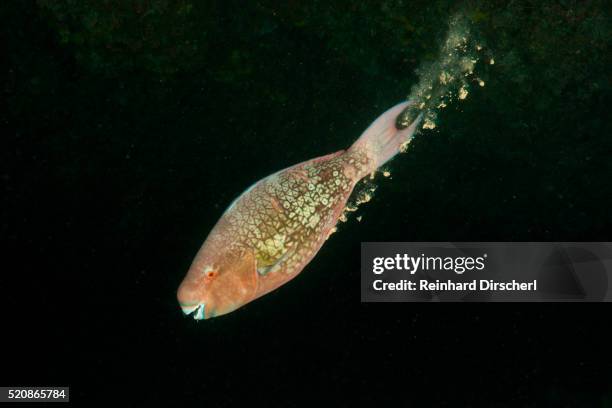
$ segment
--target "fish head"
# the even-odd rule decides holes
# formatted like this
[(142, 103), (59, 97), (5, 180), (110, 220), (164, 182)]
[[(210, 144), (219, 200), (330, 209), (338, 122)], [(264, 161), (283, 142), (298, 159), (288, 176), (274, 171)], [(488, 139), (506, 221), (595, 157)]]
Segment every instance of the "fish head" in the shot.
[(233, 311), (252, 300), (256, 297), (258, 280), (255, 257), (252, 250), (245, 249), (236, 251), (207, 251), (203, 247), (203, 252), (197, 256), (184, 279), (178, 289), (177, 296), (180, 305), (185, 315), (192, 315), (194, 319), (199, 320), (219, 316)]

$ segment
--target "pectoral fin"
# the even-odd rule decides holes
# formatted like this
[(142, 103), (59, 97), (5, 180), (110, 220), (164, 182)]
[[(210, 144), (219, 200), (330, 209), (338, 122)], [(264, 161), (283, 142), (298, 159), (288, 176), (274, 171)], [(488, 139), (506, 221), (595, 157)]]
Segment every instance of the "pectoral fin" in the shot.
[(290, 257), (294, 252), (294, 245), (285, 247), (285, 250), (277, 254), (277, 256), (272, 259), (269, 257), (257, 257), (257, 271), (259, 275), (263, 276), (271, 272), (274, 272), (280, 269), (284, 261)]

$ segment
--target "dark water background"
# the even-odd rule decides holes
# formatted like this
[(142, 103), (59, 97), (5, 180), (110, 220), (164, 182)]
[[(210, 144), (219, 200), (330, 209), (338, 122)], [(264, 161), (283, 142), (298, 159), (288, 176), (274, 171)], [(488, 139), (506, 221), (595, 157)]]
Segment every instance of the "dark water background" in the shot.
[[(602, 304), (359, 304), (359, 250), (361, 241), (550, 241), (611, 240), (611, 216), (610, 48), (611, 28), (608, 2), (511, 2), (383, 1), (360, 5), (355, 2), (247, 2), (42, 0), (5, 2), (1, 6), (4, 49), (1, 168), (3, 197), (1, 233), (5, 252), (2, 274), (5, 356), (1, 369), (3, 385), (71, 385), (73, 401), (88, 407), (96, 401), (116, 398), (120, 406), (175, 401), (187, 406), (229, 406), (241, 401), (266, 406), (283, 397), (285, 406), (332, 399), (321, 392), (329, 389), (346, 403), (352, 397), (371, 404), (389, 400), (403, 406), (567, 406), (612, 407), (609, 306)], [(198, 323), (181, 315), (174, 293), (199, 246), (226, 206), (252, 182), (289, 165), (348, 147), (377, 115), (406, 96), (417, 79), (415, 70), (423, 61), (434, 61), (450, 15), (462, 9), (496, 63), (479, 71), (487, 86), (471, 88), (469, 98), (442, 111), (436, 129), (417, 136), (409, 152), (391, 163), (392, 180), (382, 180), (373, 200), (359, 211), (364, 220), (343, 225), (300, 276), (277, 291), (225, 317)]]

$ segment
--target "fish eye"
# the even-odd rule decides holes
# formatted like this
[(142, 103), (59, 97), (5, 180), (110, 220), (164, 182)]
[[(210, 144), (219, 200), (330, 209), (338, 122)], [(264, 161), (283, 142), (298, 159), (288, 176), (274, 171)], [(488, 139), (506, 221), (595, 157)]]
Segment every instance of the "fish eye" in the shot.
[(213, 278), (217, 275), (217, 271), (213, 270), (211, 270), (207, 272), (206, 275), (209, 278)]

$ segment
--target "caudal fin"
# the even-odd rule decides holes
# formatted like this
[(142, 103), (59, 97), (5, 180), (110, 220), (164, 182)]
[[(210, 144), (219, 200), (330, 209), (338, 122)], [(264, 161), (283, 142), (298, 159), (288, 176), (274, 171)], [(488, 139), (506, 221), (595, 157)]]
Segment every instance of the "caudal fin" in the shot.
[(369, 157), (369, 164), (366, 174), (372, 172), (395, 156), (399, 152), (402, 145), (411, 139), (422, 117), (422, 114), (407, 127), (401, 130), (396, 128), (396, 122), (398, 115), (413, 102), (403, 102), (392, 107), (381, 115), (369, 126), (355, 143), (350, 147), (349, 151), (359, 152), (363, 152)]

